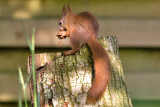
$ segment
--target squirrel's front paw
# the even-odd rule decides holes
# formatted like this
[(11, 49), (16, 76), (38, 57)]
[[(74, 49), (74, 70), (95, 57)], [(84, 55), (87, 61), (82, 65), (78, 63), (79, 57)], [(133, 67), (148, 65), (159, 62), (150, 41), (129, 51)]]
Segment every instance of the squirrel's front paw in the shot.
[(63, 54), (65, 55), (69, 55), (70, 54), (69, 51), (64, 51)]

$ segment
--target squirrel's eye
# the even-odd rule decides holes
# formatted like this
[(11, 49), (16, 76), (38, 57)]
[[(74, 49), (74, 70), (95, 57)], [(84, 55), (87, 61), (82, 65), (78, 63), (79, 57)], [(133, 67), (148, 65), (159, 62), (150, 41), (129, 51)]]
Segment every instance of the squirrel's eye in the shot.
[(62, 22), (60, 20), (59, 25), (62, 25)]

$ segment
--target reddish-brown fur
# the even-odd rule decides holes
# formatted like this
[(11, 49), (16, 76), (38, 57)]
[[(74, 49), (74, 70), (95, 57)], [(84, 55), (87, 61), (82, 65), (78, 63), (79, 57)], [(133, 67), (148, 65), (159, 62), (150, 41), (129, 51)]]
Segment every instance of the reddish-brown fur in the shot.
[(74, 54), (75, 53), (79, 50), (82, 45), (88, 44), (93, 54), (94, 64), (95, 73), (95, 77), (91, 87), (88, 92), (87, 97), (87, 103), (89, 104), (93, 104), (97, 102), (102, 96), (106, 88), (109, 81), (111, 70), (111, 68), (109, 58), (107, 53), (100, 43), (98, 42), (96, 38), (98, 34), (98, 30), (99, 26), (97, 21), (96, 19), (91, 13), (87, 12), (83, 12), (79, 14), (75, 15), (72, 11), (69, 5), (68, 7), (64, 6), (62, 11), (63, 15), (61, 19), (60, 18), (60, 22), (62, 22), (59, 27), (60, 31), (59, 30), (58, 35), (60, 35), (60, 39), (63, 39), (63, 37), (70, 37), (70, 41), (72, 46), (72, 50), (66, 51), (63, 53), (66, 55)]

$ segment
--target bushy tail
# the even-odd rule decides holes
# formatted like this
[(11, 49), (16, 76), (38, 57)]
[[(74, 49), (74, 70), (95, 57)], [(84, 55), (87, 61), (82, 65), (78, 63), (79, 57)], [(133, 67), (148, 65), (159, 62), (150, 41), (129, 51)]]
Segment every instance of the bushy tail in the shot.
[(87, 42), (89, 46), (91, 49), (93, 55), (94, 65), (95, 75), (94, 80), (91, 87), (88, 92), (87, 97), (87, 104), (94, 104), (101, 98), (103, 94), (106, 89), (107, 85), (109, 81), (111, 70), (109, 58), (107, 53), (100, 43), (98, 42), (96, 38), (92, 37), (94, 38), (90, 38)]

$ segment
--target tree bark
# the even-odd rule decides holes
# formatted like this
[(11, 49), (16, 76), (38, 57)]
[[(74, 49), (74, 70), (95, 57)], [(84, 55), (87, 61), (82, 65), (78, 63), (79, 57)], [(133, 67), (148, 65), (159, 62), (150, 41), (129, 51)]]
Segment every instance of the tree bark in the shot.
[[(126, 85), (123, 73), (122, 65), (119, 56), (118, 50), (117, 39), (114, 37), (103, 37), (99, 38), (99, 40), (108, 53), (111, 61), (112, 69), (111, 79), (109, 84), (104, 95), (99, 102), (98, 102), (94, 105), (85, 105), (86, 96), (89, 88), (90, 88), (92, 81), (94, 78), (93, 60), (92, 57), (91, 50), (86, 46), (81, 47), (80, 51), (78, 51), (75, 55), (63, 56), (61, 52), (57, 53), (47, 53), (37, 54), (36, 53), (35, 58), (36, 78), (38, 98), (40, 103), (40, 107), (50, 106), (59, 107), (100, 107), (132, 107), (131, 99), (130, 99)], [(33, 82), (31, 77), (30, 82), (30, 87), (31, 97), (32, 107), (33, 105)], [(28, 59), (28, 73), (29, 73), (33, 72), (31, 70), (32, 66), (31, 55)]]

